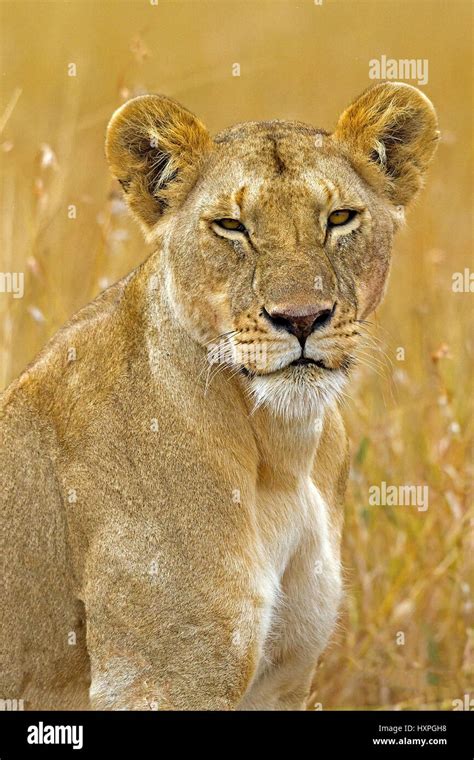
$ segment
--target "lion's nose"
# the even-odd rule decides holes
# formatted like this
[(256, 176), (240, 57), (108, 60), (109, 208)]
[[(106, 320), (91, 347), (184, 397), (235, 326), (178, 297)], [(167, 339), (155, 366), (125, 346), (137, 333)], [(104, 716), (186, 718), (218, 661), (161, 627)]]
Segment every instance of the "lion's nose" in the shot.
[(336, 303), (333, 304), (327, 303), (311, 304), (297, 306), (282, 304), (263, 309), (263, 313), (274, 326), (282, 328), (295, 335), (303, 347), (306, 340), (311, 333), (329, 324), (335, 312)]

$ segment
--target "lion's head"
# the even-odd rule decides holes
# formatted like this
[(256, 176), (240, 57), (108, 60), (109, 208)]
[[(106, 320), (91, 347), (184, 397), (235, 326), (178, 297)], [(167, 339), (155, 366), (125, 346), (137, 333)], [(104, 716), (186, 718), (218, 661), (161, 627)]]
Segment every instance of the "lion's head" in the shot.
[(191, 113), (166, 96), (146, 95), (128, 102), (114, 114), (107, 133), (107, 155), (113, 172), (123, 186), (129, 205), (150, 236), (162, 239), (162, 272), (169, 299), (177, 319), (195, 341), (211, 352), (211, 360), (225, 362), (244, 374), (257, 404), (265, 403), (286, 413), (309, 414), (340, 391), (352, 363), (362, 323), (382, 299), (389, 269), (393, 234), (404, 218), (404, 208), (420, 187), (437, 142), (437, 119), (431, 102), (417, 89), (407, 85), (383, 83), (367, 90), (342, 114), (332, 134), (298, 122), (253, 122), (236, 125), (213, 138)]

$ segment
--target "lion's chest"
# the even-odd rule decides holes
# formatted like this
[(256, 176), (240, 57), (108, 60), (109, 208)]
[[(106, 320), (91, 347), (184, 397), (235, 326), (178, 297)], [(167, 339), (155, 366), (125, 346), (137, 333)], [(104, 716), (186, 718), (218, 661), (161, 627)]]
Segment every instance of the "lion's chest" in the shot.
[(280, 647), (297, 646), (302, 644), (312, 652), (318, 653), (325, 645), (334, 625), (341, 593), (341, 568), (328, 507), (312, 480), (308, 477), (300, 479), (292, 489), (260, 488), (257, 494), (257, 512), (263, 561), (266, 595), (265, 616), (262, 622), (262, 636), (265, 642), (264, 655), (274, 656)]

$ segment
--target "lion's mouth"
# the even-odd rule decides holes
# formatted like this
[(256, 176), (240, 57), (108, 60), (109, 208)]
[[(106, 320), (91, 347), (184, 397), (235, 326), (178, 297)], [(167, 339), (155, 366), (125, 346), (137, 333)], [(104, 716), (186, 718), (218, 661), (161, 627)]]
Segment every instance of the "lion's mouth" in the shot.
[(326, 366), (322, 360), (315, 360), (308, 357), (302, 356), (290, 363), (288, 366), (292, 366), (296, 367), (303, 366), (308, 366), (312, 365), (318, 367), (322, 369), (328, 370), (333, 369)]
[(300, 356), (299, 358), (282, 367), (270, 372), (260, 372), (246, 368), (245, 366), (241, 366), (241, 371), (244, 375), (252, 377), (261, 375), (264, 376), (269, 377), (280, 374), (289, 368), (308, 368), (315, 367), (327, 372), (335, 372), (339, 371), (348, 374), (353, 364), (353, 359), (349, 356), (345, 356), (339, 364), (335, 366), (329, 366), (322, 360), (316, 360), (309, 357)]

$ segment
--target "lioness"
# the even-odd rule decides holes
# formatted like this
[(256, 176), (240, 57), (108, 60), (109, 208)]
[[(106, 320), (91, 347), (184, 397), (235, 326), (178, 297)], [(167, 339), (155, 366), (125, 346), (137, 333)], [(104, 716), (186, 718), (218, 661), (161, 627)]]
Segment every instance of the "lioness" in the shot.
[(366, 91), (343, 113), (333, 134), (294, 121), (251, 122), (234, 126), (213, 138), (191, 113), (166, 96), (148, 95), (130, 100), (114, 114), (108, 128), (106, 150), (111, 169), (156, 250), (142, 265), (79, 312), (1, 397), (1, 497), (6, 554), (1, 616), (1, 698), (23, 700), (29, 709), (304, 709), (315, 664), (335, 625), (341, 597), (341, 510), (348, 468), (347, 441), (337, 402), (349, 380), (362, 324), (382, 299), (389, 268), (392, 239), (434, 153), (438, 135), (435, 110), (421, 91), (404, 84), (382, 83)]

